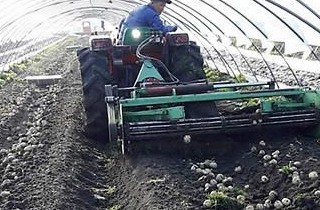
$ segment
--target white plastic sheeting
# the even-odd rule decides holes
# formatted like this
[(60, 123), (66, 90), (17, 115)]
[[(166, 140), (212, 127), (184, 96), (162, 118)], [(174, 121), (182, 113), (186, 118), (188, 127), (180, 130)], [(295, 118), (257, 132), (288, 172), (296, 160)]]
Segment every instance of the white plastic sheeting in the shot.
[[(274, 41), (286, 43), (286, 52), (290, 53), (302, 49), (310, 49), (309, 45), (320, 46), (320, 4), (313, 0), (230, 0), (171, 0), (174, 2), (167, 6), (162, 17), (166, 23), (178, 25), (180, 30), (188, 31), (191, 35), (200, 45), (208, 47), (216, 47), (217, 39), (221, 40), (223, 45), (231, 44), (229, 37), (236, 37), (238, 45), (251, 45), (249, 38), (261, 39), (264, 46), (272, 45)], [(81, 30), (81, 23), (85, 20), (104, 20), (107, 27), (113, 29), (126, 14), (137, 5), (146, 4), (150, 0), (7, 0), (0, 3), (0, 42), (2, 46), (0, 50), (0, 55), (6, 51), (25, 45), (27, 41), (36, 44), (43, 40), (49, 40), (58, 34), (63, 34), (75, 32)], [(3, 57), (0, 62), (6, 63), (12, 60), (6, 57), (5, 61)]]

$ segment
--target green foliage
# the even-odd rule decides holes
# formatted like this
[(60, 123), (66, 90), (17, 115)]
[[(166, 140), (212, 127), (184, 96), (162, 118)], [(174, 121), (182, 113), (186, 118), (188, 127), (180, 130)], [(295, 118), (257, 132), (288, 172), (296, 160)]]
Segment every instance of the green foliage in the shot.
[(211, 201), (212, 207), (220, 209), (237, 209), (243, 205), (239, 202), (239, 201), (232, 197), (227, 194), (227, 193), (219, 191), (212, 191), (208, 196), (207, 198)]
[(25, 60), (19, 63), (16, 63), (10, 66), (8, 71), (0, 72), (0, 88), (2, 88), (7, 83), (17, 79), (17, 75), (22, 72), (26, 70), (28, 66), (32, 63), (30, 60)]
[(244, 83), (248, 81), (247, 80), (243, 74), (238, 74), (240, 75), (236, 75), (236, 81), (240, 83)]
[(120, 210), (121, 209), (121, 205), (117, 204), (115, 205), (114, 205), (111, 207), (106, 210)]
[(208, 67), (205, 67), (204, 69), (207, 79), (212, 82), (218, 81), (220, 80), (219, 73), (217, 70), (212, 69)]
[(246, 194), (243, 189), (242, 189), (238, 187), (234, 187), (233, 190), (228, 192), (228, 195), (232, 197), (238, 197), (236, 196), (240, 195), (246, 196)]
[(248, 99), (246, 102), (246, 106), (251, 107), (255, 106), (259, 106), (260, 104), (260, 99), (258, 98), (251, 98), (253, 99)]
[(225, 193), (218, 191), (213, 191), (209, 194), (208, 198), (211, 202), (212, 204), (216, 206), (217, 205), (226, 205), (228, 204), (230, 199)]
[(249, 98), (251, 99), (246, 99), (241, 101), (241, 102), (236, 103), (236, 106), (241, 108), (248, 107), (255, 107), (260, 106), (261, 101), (260, 100), (259, 98)]
[[(237, 105), (241, 106), (244, 107), (244, 106), (249, 107), (253, 107), (260, 106), (261, 102), (261, 99), (259, 98), (253, 98), (245, 100)], [(275, 102), (286, 101), (286, 99), (282, 96), (276, 96), (274, 97), (264, 98), (263, 101)]]
[(228, 80), (232, 78), (229, 75), (222, 73), (216, 69), (214, 69), (208, 66), (204, 66), (204, 71), (206, 75), (208, 81), (213, 82), (221, 81), (226, 80)]
[(105, 193), (110, 196), (111, 195), (113, 195), (116, 191), (116, 186), (110, 186), (106, 189)]
[(281, 168), (279, 170), (280, 173), (287, 175), (291, 174), (293, 171), (289, 165), (285, 165), (281, 166)]
[(18, 73), (23, 72), (33, 63), (33, 60), (31, 59), (27, 59), (20, 62), (21, 63), (16, 63), (10, 66), (9, 71), (12, 71), (18, 74)]
[(0, 88), (6, 83), (5, 80), (4, 80), (0, 78)]
[(15, 72), (11, 71), (4, 71), (6, 72), (1, 72), (0, 75), (0, 88), (2, 88), (6, 83), (11, 81), (15, 79), (14, 78), (18, 75)]
[(281, 96), (273, 96), (275, 97), (270, 97), (266, 99), (266, 101), (273, 102), (286, 101), (285, 97)]
[(225, 81), (230, 80), (228, 81), (233, 81), (241, 83), (247, 82), (247, 80), (243, 74), (240, 74), (235, 77), (237, 78), (234, 78), (227, 74), (221, 72), (216, 69), (214, 69), (208, 66), (204, 66), (204, 71), (208, 80), (208, 81), (212, 82)]
[(15, 70), (15, 72), (18, 72), (25, 71), (26, 67), (27, 68), (25, 64), (23, 63), (17, 63), (19, 64), (14, 64), (13, 66)]

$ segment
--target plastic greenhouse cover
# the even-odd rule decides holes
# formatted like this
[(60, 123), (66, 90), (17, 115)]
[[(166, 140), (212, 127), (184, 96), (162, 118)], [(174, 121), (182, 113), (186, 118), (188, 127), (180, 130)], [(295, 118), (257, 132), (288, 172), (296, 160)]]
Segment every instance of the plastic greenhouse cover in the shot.
[[(262, 45), (267, 45), (273, 42), (286, 42), (286, 51), (294, 51), (307, 45), (320, 46), (320, 4), (313, 0), (231, 0), (173, 0), (172, 4), (167, 5), (164, 12), (161, 16), (166, 23), (178, 25), (179, 29), (187, 32), (203, 46), (219, 39), (226, 45), (231, 43), (230, 37), (236, 37), (238, 44), (249, 44), (249, 38), (262, 40)], [(101, 30), (101, 20), (105, 21), (106, 30), (114, 30), (122, 18), (135, 7), (142, 4), (147, 4), (150, 0), (8, 0), (0, 3), (0, 36), (1, 44), (14, 45), (3, 50), (0, 53), (24, 45), (28, 42), (36, 43), (42, 40), (49, 39), (57, 34), (65, 34), (74, 33), (82, 30), (82, 21), (90, 20), (95, 30)]]

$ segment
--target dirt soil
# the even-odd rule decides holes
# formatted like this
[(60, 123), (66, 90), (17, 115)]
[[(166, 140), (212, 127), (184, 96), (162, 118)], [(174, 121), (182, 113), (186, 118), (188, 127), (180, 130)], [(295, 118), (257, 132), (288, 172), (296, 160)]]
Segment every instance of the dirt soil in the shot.
[[(270, 202), (270, 208), (265, 205), (264, 209), (274, 209), (274, 203), (278, 204), (283, 198), (287, 198), (292, 202), (280, 209), (320, 209), (320, 191), (318, 173), (320, 173), (320, 145), (318, 139), (302, 136), (291, 130), (280, 133), (273, 131), (266, 133), (258, 131), (252, 134), (217, 137), (209, 136), (213, 143), (203, 143), (201, 151), (181, 145), (179, 150), (188, 152), (166, 152), (160, 151), (135, 155), (129, 158), (124, 158), (115, 150), (100, 143), (89, 140), (83, 134), (85, 118), (82, 102), (82, 91), (79, 67), (75, 52), (67, 51), (65, 47), (74, 43), (66, 41), (55, 47), (42, 52), (41, 59), (33, 62), (21, 76), (43, 73), (48, 74), (63, 74), (63, 79), (58, 83), (48, 87), (38, 87), (27, 83), (19, 78), (0, 89), (0, 209), (107, 209), (111, 210), (124, 209), (243, 209), (258, 209), (261, 205)], [(218, 191), (241, 204), (233, 207), (229, 203), (212, 203), (204, 203), (208, 195)], [(219, 183), (214, 183), (213, 178)]]

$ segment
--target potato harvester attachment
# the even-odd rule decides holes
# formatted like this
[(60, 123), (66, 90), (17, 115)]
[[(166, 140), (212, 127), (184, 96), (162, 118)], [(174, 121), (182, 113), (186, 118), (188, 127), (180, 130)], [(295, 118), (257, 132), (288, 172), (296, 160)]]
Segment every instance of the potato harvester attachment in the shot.
[[(309, 134), (319, 136), (319, 123), (320, 91), (307, 88), (292, 88), (276, 89), (274, 81), (266, 82), (254, 82), (236, 83), (228, 81), (214, 82), (207, 82), (203, 68), (203, 59), (200, 53), (200, 48), (193, 42), (189, 41), (188, 35), (184, 33), (168, 33), (164, 39), (163, 35), (150, 29), (141, 28), (139, 29), (127, 29), (120, 44), (112, 44), (111, 39), (98, 37), (90, 39), (91, 48), (78, 51), (78, 55), (81, 67), (84, 95), (84, 104), (87, 115), (87, 131), (90, 135), (101, 134), (106, 134), (105, 138), (112, 142), (122, 142), (122, 152), (128, 151), (130, 144), (139, 141), (143, 141), (167, 139), (172, 137), (184, 140), (187, 144), (195, 136), (207, 134), (242, 132), (250, 130), (279, 127), (297, 127), (305, 129)], [(221, 110), (219, 105), (242, 103), (242, 109), (230, 111)], [(247, 105), (253, 100), (260, 102), (252, 106)]]

